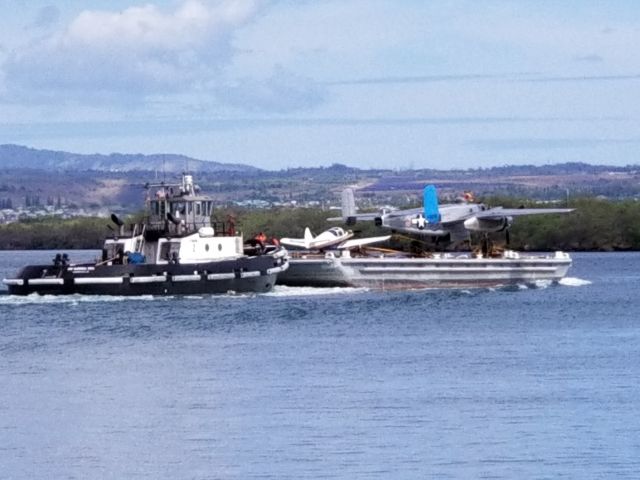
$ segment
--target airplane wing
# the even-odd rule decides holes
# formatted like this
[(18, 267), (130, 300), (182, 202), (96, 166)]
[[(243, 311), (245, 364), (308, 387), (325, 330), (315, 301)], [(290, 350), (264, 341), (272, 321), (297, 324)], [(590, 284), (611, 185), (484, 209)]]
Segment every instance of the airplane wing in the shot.
[[(424, 212), (424, 208), (411, 208), (413, 209), (397, 210), (391, 211), (386, 213), (386, 217), (388, 218), (408, 216), (418, 215), (423, 213)], [(382, 216), (379, 213), (378, 217)]]
[(569, 213), (575, 210), (570, 208), (509, 208), (495, 207), (474, 214), (474, 216), (480, 219), (485, 219), (510, 217), (541, 214), (556, 214)]
[(337, 246), (340, 249), (349, 249), (366, 245), (375, 243), (379, 243), (384, 242), (390, 239), (391, 235), (386, 236), (372, 237), (357, 239), (351, 239), (344, 242)]
[(421, 214), (424, 210), (421, 208), (416, 208), (412, 209), (402, 210), (397, 210), (382, 212), (363, 213), (359, 214), (351, 215), (347, 217), (336, 217), (328, 218), (327, 221), (336, 222), (341, 222), (347, 219), (351, 220), (372, 221), (377, 218), (381, 218), (383, 215), (387, 218), (402, 217), (412, 215), (412, 216)]
[(376, 218), (381, 216), (381, 213), (364, 213), (360, 214), (350, 215), (346, 217), (332, 217), (327, 219), (327, 221), (334, 222), (342, 222), (347, 219), (362, 220), (368, 220), (372, 221)]

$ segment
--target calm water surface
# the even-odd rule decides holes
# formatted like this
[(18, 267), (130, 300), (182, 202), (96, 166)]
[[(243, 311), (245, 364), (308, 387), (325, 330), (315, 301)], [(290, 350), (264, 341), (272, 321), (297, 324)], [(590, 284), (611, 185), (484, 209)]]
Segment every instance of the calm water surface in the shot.
[[(300, 479), (545, 478), (640, 478), (640, 253), (575, 255), (569, 277), (561, 285), (466, 291), (371, 292), (363, 290), (278, 288), (268, 295), (160, 298), (40, 297), (19, 298), (0, 293), (0, 478)], [(55, 252), (0, 252), (0, 277), (11, 275), (22, 263), (49, 262)], [(91, 258), (94, 252), (71, 252), (72, 260)]]

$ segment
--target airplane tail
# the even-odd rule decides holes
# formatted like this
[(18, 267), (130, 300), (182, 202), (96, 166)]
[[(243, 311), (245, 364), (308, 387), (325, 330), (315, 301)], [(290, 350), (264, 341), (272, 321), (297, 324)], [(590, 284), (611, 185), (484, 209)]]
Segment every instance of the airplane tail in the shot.
[(304, 238), (305, 248), (310, 248), (311, 241), (315, 238), (314, 237), (309, 228), (310, 227), (306, 227), (305, 230), (304, 234)]
[(440, 222), (441, 216), (439, 211), (439, 207), (436, 189), (434, 185), (427, 185), (424, 189), (423, 194), (424, 216), (428, 223), (434, 224)]
[(354, 190), (351, 188), (347, 188), (342, 191), (341, 200), (341, 217), (336, 217), (328, 218), (327, 221), (337, 222), (341, 221), (348, 225), (354, 225), (357, 220), (373, 220), (380, 216), (380, 213), (371, 213), (359, 214), (358, 215), (354, 197)]
[(343, 220), (346, 222), (349, 217), (354, 217), (356, 214), (356, 209), (354, 197), (354, 193), (352, 188), (347, 188), (342, 191), (342, 204), (341, 202)]

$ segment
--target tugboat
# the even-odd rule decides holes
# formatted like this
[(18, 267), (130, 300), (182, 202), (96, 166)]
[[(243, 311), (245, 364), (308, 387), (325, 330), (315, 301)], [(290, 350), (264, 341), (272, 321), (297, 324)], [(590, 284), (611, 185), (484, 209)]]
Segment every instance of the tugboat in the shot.
[(273, 288), (278, 274), (288, 268), (288, 252), (282, 247), (255, 241), (245, 244), (241, 233), (236, 232), (233, 222), (212, 222), (213, 200), (200, 194), (191, 174), (183, 174), (180, 184), (147, 184), (145, 220), (126, 228), (123, 221), (114, 214), (111, 219), (117, 227), (112, 235), (105, 239), (101, 258), (93, 263), (73, 264), (66, 255), (57, 255), (51, 265), (29, 265), (20, 270), (15, 277), (2, 280), (9, 287), (9, 293), (17, 295), (39, 294), (138, 295), (215, 294), (234, 292), (268, 292)]

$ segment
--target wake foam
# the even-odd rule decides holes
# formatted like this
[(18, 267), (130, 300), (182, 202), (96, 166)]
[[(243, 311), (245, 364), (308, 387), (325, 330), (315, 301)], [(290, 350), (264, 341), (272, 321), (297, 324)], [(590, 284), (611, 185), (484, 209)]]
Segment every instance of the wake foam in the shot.
[(554, 282), (551, 280), (535, 280), (533, 284), (534, 288), (540, 289), (544, 289), (553, 286)]
[(366, 292), (369, 290), (365, 288), (343, 287), (293, 287), (281, 285), (276, 285), (271, 292), (262, 294), (266, 296), (286, 297), (299, 296), (314, 296), (321, 295), (344, 294), (350, 294)]
[(577, 287), (584, 286), (592, 284), (592, 282), (587, 280), (582, 279), (573, 277), (566, 277), (558, 281), (560, 285), (566, 286)]
[(129, 301), (149, 301), (164, 297), (155, 297), (151, 295), (131, 296), (86, 295), (40, 295), (35, 293), (25, 296), (4, 294), (0, 296), (0, 305), (17, 305), (60, 304), (75, 305), (83, 303), (109, 303)]

